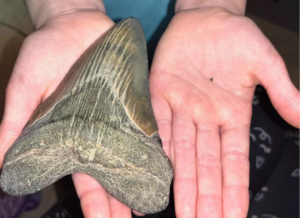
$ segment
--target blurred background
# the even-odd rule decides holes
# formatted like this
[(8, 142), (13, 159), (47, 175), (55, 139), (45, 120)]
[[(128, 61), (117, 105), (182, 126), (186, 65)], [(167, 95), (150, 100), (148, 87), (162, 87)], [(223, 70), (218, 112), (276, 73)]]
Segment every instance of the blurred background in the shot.
[[(295, 218), (299, 217), (299, 169), (299, 131), (289, 126), (280, 118), (272, 107), (263, 88), (258, 86), (253, 102), (253, 113), (258, 119), (253, 118), (251, 129), (251, 151), (250, 155), (251, 167), (251, 177), (250, 192), (251, 202), (248, 218), (274, 218), (278, 217)], [(291, 78), (295, 85), (299, 90), (299, 0), (248, 0), (246, 16), (250, 17), (261, 29), (274, 45), (284, 59)], [(33, 195), (20, 197), (7, 196), (0, 189), (0, 218), (35, 218), (42, 217), (49, 218), (83, 217), (80, 209), (80, 205), (70, 177), (66, 177), (56, 183)], [(26, 8), (22, 0), (0, 0), (0, 119), (2, 118), (5, 99), (5, 90), (22, 43), (26, 36), (34, 31)], [(175, 217), (173, 208), (172, 195), (170, 205), (163, 213), (145, 217)], [(275, 144), (269, 143), (265, 139), (271, 137)]]

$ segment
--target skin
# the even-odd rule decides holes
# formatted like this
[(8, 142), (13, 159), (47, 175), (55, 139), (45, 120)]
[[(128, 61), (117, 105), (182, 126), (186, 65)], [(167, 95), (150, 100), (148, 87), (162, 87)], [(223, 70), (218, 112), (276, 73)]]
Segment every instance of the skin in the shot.
[[(234, 14), (223, 8), (213, 7), (204, 9), (183, 10), (174, 17), (159, 43), (157, 48), (150, 75), (151, 96), (154, 109), (165, 151), (173, 164), (174, 174), (174, 189), (176, 213), (177, 217), (215, 217), (246, 217), (249, 201), (248, 191), (249, 181), (249, 139), (252, 104), (255, 86), (260, 83), (265, 87), (274, 106), (282, 117), (294, 126), (299, 127), (299, 92), (291, 83), (283, 61), (272, 45), (264, 36), (252, 21), (244, 17)], [(209, 78), (214, 78), (212, 83)]]
[[(252, 21), (223, 7), (182, 7), (174, 17), (158, 45), (151, 68), (150, 79), (151, 98), (165, 152), (171, 159), (174, 169), (174, 187), (176, 214), (178, 218), (201, 217), (234, 218), (246, 217), (248, 207), (249, 163), (248, 159), (249, 149), (249, 132), (252, 102), (255, 86), (260, 83), (265, 87), (274, 106), (282, 117), (293, 125), (299, 128), (299, 92), (291, 83), (283, 61), (274, 48)], [(92, 42), (114, 24), (103, 12), (87, 10), (72, 10), (36, 23), (38, 30), (27, 38), (24, 42), (7, 88), (4, 118), (0, 127), (0, 163), (2, 163), (4, 154), (21, 132), (36, 107), (52, 93), (72, 65), (80, 55)], [(131, 210), (106, 193), (99, 183), (87, 175), (76, 173), (73, 178), (85, 217), (131, 217)], [(208, 79), (213, 78), (213, 83)]]

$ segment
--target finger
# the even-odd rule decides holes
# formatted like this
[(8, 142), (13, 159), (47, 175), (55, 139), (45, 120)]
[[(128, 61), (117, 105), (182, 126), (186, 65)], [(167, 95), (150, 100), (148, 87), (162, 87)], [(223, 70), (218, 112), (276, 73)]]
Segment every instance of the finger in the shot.
[(119, 201), (109, 194), (107, 194), (108, 198), (109, 205), (110, 209), (111, 218), (117, 218), (122, 217), (127, 218), (131, 218), (131, 209), (125, 205), (120, 202)]
[(110, 211), (108, 199), (107, 194), (103, 187), (100, 184), (100, 183), (90, 176), (86, 174), (82, 173), (76, 173), (72, 175), (72, 176), (76, 190), (78, 196), (80, 200), (82, 209), (83, 211), (84, 217), (91, 218), (106, 218), (110, 217)]
[[(238, 126), (233, 123), (227, 124), (221, 127), (222, 162), (223, 184), (223, 210), (224, 218), (235, 218), (246, 217), (248, 208), (249, 200), (248, 192), (249, 182), (249, 141), (250, 125), (242, 122), (242, 119), (236, 119), (236, 122), (240, 122)], [(250, 116), (248, 117), (250, 121)]]
[(221, 168), (220, 149), (220, 145), (219, 126), (215, 124), (205, 123), (201, 122), (197, 127), (197, 181), (198, 185), (197, 204), (197, 217), (218, 218), (222, 217), (222, 181)]
[(277, 52), (274, 49), (272, 58), (264, 63), (263, 72), (257, 72), (256, 76), (260, 82), (265, 88), (268, 94), (273, 105), (278, 112), (287, 122), (296, 127), (299, 128), (300, 124), (299, 125), (300, 102), (300, 94), (293, 84), (290, 79), (286, 68), (284, 62)]
[(133, 210), (131, 211), (137, 216), (144, 216), (146, 214)]
[(195, 145), (196, 129), (193, 121), (188, 117), (178, 113), (173, 112), (172, 129), (172, 144), (174, 155), (173, 165), (174, 169), (174, 189), (175, 211), (178, 218), (183, 218), (195, 217), (196, 211), (197, 182), (196, 179), (196, 150)]
[(2, 166), (4, 155), (9, 148), (21, 133), (24, 127), (32, 114), (41, 101), (40, 95), (38, 90), (34, 90), (34, 87), (29, 86), (26, 81), (22, 81), (22, 79), (17, 77), (13, 77), (10, 81), (6, 93), (5, 108), (3, 117), (0, 128), (0, 167)]
[(164, 86), (161, 79), (156, 77), (159, 77), (158, 72), (151, 72), (150, 80), (149, 82), (150, 84), (151, 100), (154, 113), (157, 123), (159, 130), (159, 134), (162, 141), (164, 151), (169, 158), (171, 159), (171, 151), (170, 147), (171, 143), (171, 130), (172, 116), (172, 112), (170, 107), (167, 101), (163, 98), (162, 94), (161, 89)]
[(153, 100), (152, 102), (153, 108), (159, 131), (159, 135), (161, 139), (163, 148), (167, 156), (171, 159), (171, 122), (172, 124), (171, 117), (171, 110), (167, 102), (163, 100)]

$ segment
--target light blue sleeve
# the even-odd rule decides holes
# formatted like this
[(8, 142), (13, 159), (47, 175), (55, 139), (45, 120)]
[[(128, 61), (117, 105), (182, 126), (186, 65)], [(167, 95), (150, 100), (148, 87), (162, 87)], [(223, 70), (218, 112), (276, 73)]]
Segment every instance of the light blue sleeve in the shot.
[(165, 29), (170, 20), (173, 15), (174, 11), (175, 0), (103, 0), (106, 10), (107, 14), (110, 18), (116, 22), (131, 16), (140, 20), (145, 34), (146, 40), (148, 43), (153, 37), (158, 38), (162, 33)]

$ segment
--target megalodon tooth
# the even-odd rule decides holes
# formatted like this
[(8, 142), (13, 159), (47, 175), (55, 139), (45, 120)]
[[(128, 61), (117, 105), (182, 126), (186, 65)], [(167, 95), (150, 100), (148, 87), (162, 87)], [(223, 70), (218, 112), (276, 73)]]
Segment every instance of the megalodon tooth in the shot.
[(66, 175), (78, 172), (87, 173), (93, 177), (113, 196), (121, 202), (133, 209), (143, 213), (154, 213), (165, 209), (169, 200), (170, 186), (173, 176), (171, 164), (162, 147), (158, 133), (158, 129), (151, 105), (148, 78), (148, 67), (146, 45), (142, 28), (137, 19), (129, 18), (118, 23), (104, 35), (94, 42), (80, 57), (51, 96), (38, 107), (19, 137), (6, 154), (0, 182), (1, 188), (7, 193), (13, 195), (24, 195), (36, 192), (51, 184)]

